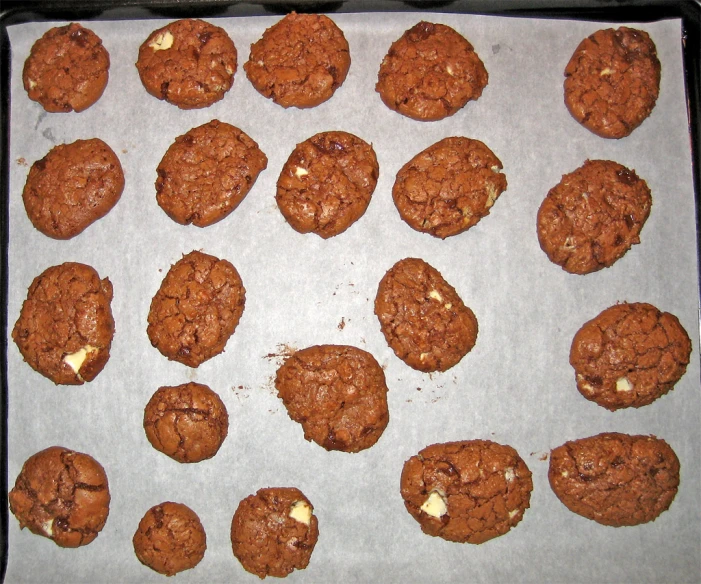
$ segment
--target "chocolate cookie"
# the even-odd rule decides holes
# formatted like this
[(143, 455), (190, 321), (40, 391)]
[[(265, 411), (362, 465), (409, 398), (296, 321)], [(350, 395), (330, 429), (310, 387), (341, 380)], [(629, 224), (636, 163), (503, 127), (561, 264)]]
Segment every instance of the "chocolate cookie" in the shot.
[(112, 285), (108, 278), (101, 279), (93, 268), (83, 264), (70, 262), (49, 268), (33, 280), (12, 333), (12, 337), (26, 362), (35, 370), (57, 384), (78, 385), (92, 381), (104, 367), (110, 356), (110, 350), (115, 328), (111, 311)]
[(506, 177), (501, 173), (502, 165), (500, 161), (488, 147), (480, 141), (462, 137), (449, 137), (441, 140), (419, 153), (401, 168), (397, 175), (392, 192), (394, 202), (403, 220), (414, 229), (443, 239), (467, 230), (488, 214), (493, 204), (507, 186)]
[(615, 29), (599, 30), (580, 43), (571, 58), (565, 70), (564, 95), (565, 103), (570, 113), (578, 122), (598, 136), (617, 139), (627, 136), (649, 116), (658, 98), (661, 72), (661, 66), (657, 56), (655, 45), (646, 32), (630, 28), (622, 27)]
[(636, 525), (652, 521), (670, 506), (678, 490), (680, 466), (677, 457), (672, 449), (665, 441), (652, 436), (634, 436), (617, 433), (604, 433), (566, 443), (551, 451), (548, 477), (552, 490), (564, 505), (571, 511), (601, 524), (615, 527)]
[(110, 495), (107, 477), (102, 466), (91, 456), (58, 446), (53, 446), (32, 455), (24, 464), (9, 495), (10, 510), (17, 518), (22, 529), (26, 527), (33, 533), (49, 538), (60, 547), (74, 548), (91, 543), (103, 528), (109, 515)]
[(435, 121), (453, 115), (469, 101), (478, 99), (488, 82), (488, 74), (483, 63), (470, 43), (461, 35), (449, 26), (421, 21), (406, 32), (392, 44), (380, 67), (376, 89), (386, 106), (410, 118), (421, 121)]
[(159, 99), (164, 100), (183, 109), (205, 108), (222, 99), (232, 86), (237, 68), (237, 51), (233, 42), (224, 29), (198, 19), (183, 19), (171, 23), (152, 32), (140, 47), (136, 65), (142, 82), (148, 93)]
[(231, 538), (233, 553), (245, 570), (260, 577), (272, 576), (280, 578), (285, 577), (296, 569), (303, 569), (307, 567), (319, 534), (317, 517), (313, 514), (313, 506), (301, 491), (295, 488), (264, 488), (242, 500), (233, 517), (231, 527)]
[(102, 44), (101, 39), (92, 31), (76, 23), (72, 23), (65, 26), (53, 28), (47, 31), (33, 46), (23, 68), (23, 85), (30, 99), (41, 104), (47, 112), (80, 112), (91, 106), (101, 97), (108, 82), (110, 61), (109, 54)]
[(552, 262), (572, 274), (586, 274), (611, 266), (627, 252), (631, 246), (640, 242), (639, 235), (651, 211), (652, 197), (646, 182), (637, 176), (635, 172), (615, 162), (602, 160), (587, 160), (584, 165), (572, 172), (563, 176), (559, 184), (552, 188), (540, 206), (537, 217), (537, 229), (540, 246)]
[(407, 258), (396, 263), (381, 280), (375, 302), (375, 313), (380, 321), (381, 329), (387, 342), (398, 357), (411, 367), (424, 372), (445, 371), (458, 363), (475, 345), (478, 332), (478, 321), (471, 309), (465, 305), (454, 289), (437, 270), (421, 259)]
[(423, 533), (459, 543), (479, 544), (504, 534), (519, 523), (530, 502), (530, 495), (533, 487), (531, 473), (525, 463), (512, 447), (485, 440), (473, 440), (430, 445), (405, 462), (401, 476), (401, 493), (406, 509), (420, 523)]
[(260, 149), (257, 143), (241, 130), (229, 124), (214, 120), (178, 137), (169, 148), (157, 168), (156, 196), (159, 206), (175, 221), (183, 225), (193, 224), (199, 227), (208, 226), (226, 217), (238, 206), (253, 186), (260, 172), (267, 167), (267, 157)]
[(321, 345), (307, 348), (296, 352), (277, 370), (275, 385), (291, 419), (302, 424), (305, 439), (313, 441), (328, 450), (340, 450), (346, 452), (356, 452), (369, 448), (377, 442), (388, 424), (387, 387), (383, 370), (371, 354), (355, 347), (336, 345)]
[(343, 33), (333, 21), (325, 15), (311, 14), (297, 14), (292, 12), (264, 32), (261, 39), (252, 45), (249, 58), (244, 67), (247, 77), (258, 92), (284, 107), (310, 108), (327, 101), (342, 84), (347, 76), (351, 61), (348, 44)]

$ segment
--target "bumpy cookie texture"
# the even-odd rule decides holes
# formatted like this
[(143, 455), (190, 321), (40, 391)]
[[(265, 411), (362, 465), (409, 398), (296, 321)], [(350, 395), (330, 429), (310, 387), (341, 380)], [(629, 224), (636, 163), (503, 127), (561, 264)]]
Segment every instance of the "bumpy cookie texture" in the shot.
[(237, 51), (233, 42), (224, 29), (198, 19), (182, 19), (152, 32), (140, 47), (136, 65), (142, 82), (149, 94), (184, 109), (205, 108), (222, 99), (232, 86), (237, 68)]
[(537, 232), (540, 245), (551, 261), (571, 274), (587, 274), (611, 266), (629, 250), (632, 245), (640, 243), (640, 233), (650, 213), (652, 205), (652, 195), (645, 181), (638, 177), (635, 172), (615, 162), (603, 160), (587, 160), (583, 166), (568, 174), (563, 175), (561, 182), (551, 189), (540, 206), (537, 217)]
[(319, 534), (317, 517), (313, 514), (313, 506), (300, 490), (290, 487), (261, 488), (255, 495), (251, 495), (241, 501), (233, 517), (231, 527), (231, 538), (233, 553), (245, 570), (263, 579), (267, 576), (283, 578), (295, 570), (305, 569), (308, 565)]
[(178, 137), (169, 148), (157, 168), (156, 196), (159, 206), (176, 222), (185, 225), (193, 224), (199, 227), (205, 227), (217, 222), (229, 215), (241, 202), (253, 186), (260, 172), (267, 167), (267, 157), (260, 149), (257, 143), (241, 130), (229, 124), (214, 120)]
[(302, 425), (305, 438), (313, 441), (328, 450), (340, 450), (346, 452), (357, 452), (368, 448), (375, 444), (385, 430), (389, 420), (386, 383), (383, 370), (372, 355), (356, 347), (337, 345), (319, 345), (298, 351), (286, 360), (276, 373), (275, 386), (291, 418)]
[(12, 337), (26, 362), (35, 370), (57, 384), (78, 385), (92, 381), (102, 370), (109, 359), (111, 345), (115, 329), (111, 308), (113, 291), (111, 282), (107, 278), (101, 279), (93, 268), (83, 264), (71, 262), (49, 268), (33, 280), (12, 333)]
[(22, 529), (26, 527), (33, 533), (49, 538), (60, 547), (74, 548), (91, 543), (103, 528), (109, 515), (110, 495), (107, 476), (102, 466), (91, 456), (58, 446), (53, 446), (37, 453), (27, 459), (9, 495), (10, 510), (16, 516)]
[(333, 21), (325, 15), (309, 14), (297, 14), (292, 12), (264, 32), (261, 39), (252, 45), (249, 60), (243, 65), (248, 78), (258, 92), (284, 107), (310, 108), (327, 101), (342, 84), (347, 76), (351, 61), (348, 44), (343, 33)]
[(243, 312), (245, 303), (245, 287), (235, 267), (229, 262), (198, 251), (192, 251), (171, 267), (152, 301), (148, 317), (147, 333), (152, 344), (166, 357), (192, 367), (197, 367), (205, 361), (223, 352), (227, 341), (234, 332)]
[(629, 135), (649, 116), (658, 98), (661, 70), (654, 43), (646, 32), (624, 27), (600, 30), (581, 42), (572, 56), (565, 70), (564, 95), (565, 103), (572, 116), (585, 127), (601, 137), (618, 139)]
[(396, 263), (381, 280), (375, 302), (375, 313), (380, 321), (381, 329), (387, 342), (398, 357), (411, 367), (424, 372), (445, 371), (458, 363), (475, 345), (478, 332), (478, 321), (471, 309), (465, 305), (454, 289), (437, 270), (421, 259), (407, 258)]
[(635, 436), (617, 433), (603, 433), (598, 435), (568, 442), (551, 451), (548, 477), (552, 490), (564, 505), (573, 512), (604, 525), (617, 527), (637, 525), (655, 520), (659, 515), (670, 507), (678, 489), (680, 466), (677, 456), (666, 442), (653, 436)]
[(30, 99), (41, 104), (47, 112), (80, 112), (91, 106), (101, 97), (108, 82), (110, 61), (108, 52), (104, 47), (100, 38), (92, 31), (76, 23), (50, 29), (34, 44), (24, 65), (23, 74), (23, 83)]
[(582, 326), (574, 337), (570, 352), (570, 363), (575, 370), (577, 387), (583, 396), (612, 411), (622, 408), (648, 405), (671, 390), (685, 372), (690, 359), (691, 343), (688, 335), (676, 316), (661, 311), (648, 303), (622, 303), (610, 307)]
[(531, 473), (525, 463), (512, 447), (485, 440), (471, 440), (430, 445), (405, 462), (401, 476), (401, 494), (407, 511), (419, 522), (424, 533), (454, 542), (479, 544), (504, 534), (519, 523), (530, 503), (530, 495), (533, 487)]

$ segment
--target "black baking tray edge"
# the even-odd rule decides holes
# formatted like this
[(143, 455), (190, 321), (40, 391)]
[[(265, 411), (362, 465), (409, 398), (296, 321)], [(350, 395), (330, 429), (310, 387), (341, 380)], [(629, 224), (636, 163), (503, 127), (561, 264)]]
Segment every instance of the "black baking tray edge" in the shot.
[[(701, 0), (577, 0), (339, 0), (335, 1), (297, 0), (290, 2), (271, 0), (232, 1), (228, 0), (55, 0), (38, 1), (3, 0), (0, 10), (0, 198), (0, 374), (0, 545), (1, 549), (0, 580), (4, 582), (8, 556), (8, 529), (9, 511), (7, 503), (8, 466), (8, 434), (7, 346), (9, 167), (10, 77), (11, 58), (7, 26), (33, 21), (112, 20), (195, 17), (199, 18), (249, 16), (284, 14), (291, 11), (320, 13), (421, 11), (535, 18), (569, 19), (614, 22), (647, 22), (676, 18), (682, 21), (682, 47), (688, 108), (688, 119), (692, 153), (692, 170), (696, 206), (697, 248), (701, 257), (701, 58)], [(699, 294), (701, 299), (701, 274), (698, 274)]]

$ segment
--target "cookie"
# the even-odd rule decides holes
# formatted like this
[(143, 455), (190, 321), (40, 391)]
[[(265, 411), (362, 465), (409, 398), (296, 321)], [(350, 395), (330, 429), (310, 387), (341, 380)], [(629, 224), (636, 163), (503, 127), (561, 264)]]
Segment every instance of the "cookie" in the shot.
[(357, 452), (368, 448), (375, 444), (385, 430), (389, 420), (386, 383), (383, 370), (371, 354), (353, 346), (333, 345), (318, 345), (298, 351), (288, 358), (277, 371), (275, 385), (291, 419), (301, 424), (306, 440), (313, 441), (329, 451)]
[(81, 233), (89, 226), (106, 215), (120, 199), (125, 183), (123, 171), (118, 157), (106, 143), (96, 138), (55, 146), (41, 159), (35, 162), (30, 169), (22, 194), (25, 210), (35, 229), (52, 238), (63, 240), (69, 239)]
[(380, 67), (376, 90), (387, 107), (407, 117), (421, 121), (436, 121), (452, 115), (465, 106), (467, 102), (478, 99), (488, 82), (488, 74), (483, 63), (470, 43), (460, 34), (449, 26), (421, 21), (407, 31), (392, 44)]
[(233, 516), (231, 527), (231, 538), (233, 553), (245, 570), (262, 578), (268, 576), (283, 578), (295, 570), (305, 569), (308, 565), (319, 534), (317, 517), (313, 513), (313, 506), (301, 491), (296, 488), (262, 488), (254, 495), (250, 495), (240, 502)]
[(480, 141), (462, 137), (445, 138), (423, 150), (403, 166), (397, 174), (392, 193), (395, 205), (403, 220), (414, 229), (444, 239), (467, 230), (488, 214), (493, 204), (507, 186), (506, 177), (501, 173), (502, 165), (500, 161), (488, 147)]
[(110, 62), (110, 57), (101, 40), (94, 32), (75, 23), (50, 29), (39, 39), (35, 42), (24, 65), (22, 77), (24, 87), (30, 99), (41, 104), (47, 112), (81, 112), (93, 105), (102, 95), (108, 82)]
[(282, 214), (291, 227), (301, 233), (314, 233), (325, 239), (338, 235), (347, 229), (365, 213), (376, 186), (379, 174), (379, 166), (372, 146), (356, 136), (343, 131), (331, 131), (317, 134), (296, 146), (283, 167), (277, 183), (276, 201)]
[(325, 15), (313, 14), (297, 14), (293, 11), (264, 32), (260, 40), (252, 44), (248, 61), (243, 65), (249, 81), (259, 93), (284, 107), (310, 108), (327, 101), (343, 83), (349, 70), (351, 61), (348, 44), (343, 33), (333, 21)]
[(525, 463), (512, 447), (485, 440), (471, 440), (434, 444), (425, 448), (405, 462), (401, 476), (401, 493), (406, 509), (419, 523), (423, 532), (452, 542), (479, 544), (504, 534), (519, 523), (530, 503), (530, 496), (533, 487), (531, 473)]
[(661, 71), (661, 66), (654, 43), (647, 32), (630, 28), (622, 27), (616, 29), (599, 30), (581, 42), (565, 68), (564, 97), (566, 107), (575, 120), (595, 134), (604, 138), (619, 139), (629, 135), (650, 115), (658, 99)]
[(170, 576), (195, 567), (203, 558), (206, 550), (206, 533), (196, 513), (183, 503), (164, 502), (149, 509), (141, 520), (132, 540), (135, 553), (140, 562), (158, 573)]
[(89, 544), (96, 538), (105, 525), (109, 513), (110, 497), (108, 481), (104, 468), (90, 455), (76, 452), (60, 446), (53, 446), (32, 455), (24, 464), (8, 497), (11, 512), (17, 517), (21, 529), (26, 527), (33, 533), (50, 539), (60, 547), (73, 548)]
[(241, 202), (253, 186), (258, 176), (267, 166), (267, 157), (260, 149), (257, 143), (241, 130), (229, 124), (214, 120), (206, 124), (197, 127), (178, 137), (169, 148), (157, 168), (156, 193), (157, 202), (170, 218), (182, 225), (194, 224), (199, 227), (205, 227), (217, 222), (229, 215)]
[(388, 344), (399, 358), (412, 368), (425, 372), (445, 371), (458, 363), (475, 345), (478, 332), (478, 321), (471, 309), (465, 305), (455, 290), (436, 269), (421, 259), (407, 258), (396, 263), (381, 280), (375, 302), (375, 313), (379, 320), (382, 332)]
[(147, 438), (154, 448), (181, 463), (195, 463), (212, 457), (217, 453), (228, 433), (228, 412), (220, 397), (206, 385), (191, 382), (177, 386), (162, 386), (155, 392), (145, 407), (143, 425)]
[(237, 49), (224, 29), (198, 19), (181, 19), (152, 32), (140, 47), (136, 66), (143, 85), (149, 94), (183, 109), (205, 108), (221, 100), (232, 86), (237, 68)]
[(633, 171), (615, 162), (603, 160), (587, 160), (583, 166), (568, 174), (563, 175), (562, 180), (550, 190), (540, 207), (537, 216), (537, 230), (540, 246), (551, 261), (570, 273), (583, 275), (609, 267), (626, 254), (632, 245), (640, 243), (640, 233), (651, 211), (652, 197), (646, 182)]
[(33, 369), (57, 384), (68, 385), (78, 385), (94, 380), (109, 360), (115, 325), (111, 311), (112, 285), (108, 278), (101, 279), (96, 271), (90, 266), (78, 263), (69, 262), (61, 265), (50, 267), (33, 280), (12, 332), (12, 337), (24, 359)]
[(570, 352), (570, 363), (575, 370), (577, 387), (584, 397), (612, 411), (622, 408), (648, 405), (671, 390), (685, 372), (690, 359), (691, 340), (675, 315), (661, 311), (648, 303), (622, 303), (610, 307), (582, 326), (574, 336)]
[(595, 436), (567, 442), (551, 451), (548, 477), (551, 488), (560, 501), (571, 511), (601, 524), (615, 527), (636, 525), (652, 521), (669, 508), (676, 495), (679, 483), (680, 464), (674, 451), (664, 440), (651, 436), (635, 436), (618, 433), (603, 433)]
[(194, 368), (224, 351), (225, 345), (237, 326), (243, 312), (245, 303), (245, 289), (236, 268), (229, 262), (198, 251), (193, 251), (171, 266), (151, 304), (148, 319), (147, 334), (153, 346), (169, 359)]

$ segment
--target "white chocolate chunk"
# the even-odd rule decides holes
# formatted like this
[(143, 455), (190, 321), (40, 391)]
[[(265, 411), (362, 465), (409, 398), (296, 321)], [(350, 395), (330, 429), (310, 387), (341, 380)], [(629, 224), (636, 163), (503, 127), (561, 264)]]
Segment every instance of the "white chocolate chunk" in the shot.
[(305, 525), (309, 526), (311, 521), (312, 511), (311, 507), (304, 500), (300, 500), (293, 503), (290, 508), (289, 517)]
[(48, 537), (52, 537), (53, 533), (53, 527), (54, 519), (52, 518), (42, 524), (42, 529), (44, 532)]
[(626, 377), (622, 377), (616, 380), (616, 392), (628, 392), (633, 390), (633, 385)]
[(509, 482), (513, 481), (516, 477), (516, 475), (513, 468), (509, 467), (505, 470), (505, 479)]
[(565, 470), (561, 472), (561, 476), (564, 478), (567, 478), (569, 476), (569, 472), (566, 470)]
[(434, 289), (430, 291), (428, 295), (429, 297), (438, 301), (441, 302), (443, 301), (443, 297), (441, 295), (437, 290)]
[(156, 37), (149, 45), (154, 51), (165, 50), (171, 48), (173, 44), (174, 38), (172, 34), (168, 29), (156, 36)]
[(447, 65), (446, 70), (446, 71), (450, 76), (454, 76), (454, 71), (451, 65)]
[(443, 495), (436, 490), (432, 490), (427, 498), (420, 508), (424, 512), (432, 517), (439, 518), (447, 513), (447, 506)]
[(88, 354), (98, 351), (98, 348), (90, 345), (86, 345), (77, 351), (71, 354), (67, 354), (62, 360), (77, 374), (79, 373), (80, 369), (87, 358)]
[(419, 354), (419, 359), (420, 361), (424, 361), (430, 354), (431, 353), (426, 352)]
[(611, 75), (609, 74), (613, 73), (613, 70), (608, 67), (606, 67), (600, 72), (600, 76)]
[(513, 519), (514, 517), (520, 513), (521, 512), (517, 509), (514, 509), (508, 513), (509, 519)]
[(37, 85), (37, 82), (31, 79), (28, 80), (29, 87), (30, 89), (34, 89)]
[(296, 177), (300, 178), (309, 174), (309, 173), (305, 168), (301, 167), (296, 167), (294, 173)]
[(445, 309), (450, 310), (452, 307), (452, 303), (446, 303), (444, 306)]

